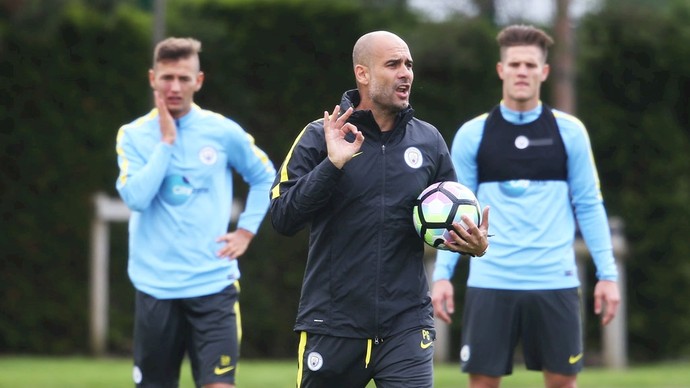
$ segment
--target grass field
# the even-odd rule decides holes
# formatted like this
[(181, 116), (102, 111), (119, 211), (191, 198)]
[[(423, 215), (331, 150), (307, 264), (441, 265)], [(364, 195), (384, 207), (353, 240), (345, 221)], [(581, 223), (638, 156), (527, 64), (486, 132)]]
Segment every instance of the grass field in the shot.
[[(99, 359), (70, 357), (66, 358), (14, 357), (0, 356), (0, 388), (18, 387), (65, 388), (110, 388), (133, 387), (131, 376), (131, 360), (124, 358), (103, 358)], [(686, 362), (682, 363), (637, 366), (622, 370), (610, 370), (587, 367), (578, 380), (579, 388), (610, 388), (621, 387), (644, 388), (690, 388), (690, 365)], [(295, 361), (288, 361), (243, 360), (238, 369), (238, 388), (289, 388), (295, 386)], [(435, 365), (435, 388), (461, 388), (467, 386), (467, 376), (460, 373), (458, 365), (454, 363)], [(516, 372), (503, 380), (502, 388), (529, 388), (542, 386), (541, 373), (526, 372), (521, 366), (516, 366)], [(180, 388), (193, 388), (190, 371), (187, 364), (183, 369)], [(373, 383), (368, 386), (374, 387)]]

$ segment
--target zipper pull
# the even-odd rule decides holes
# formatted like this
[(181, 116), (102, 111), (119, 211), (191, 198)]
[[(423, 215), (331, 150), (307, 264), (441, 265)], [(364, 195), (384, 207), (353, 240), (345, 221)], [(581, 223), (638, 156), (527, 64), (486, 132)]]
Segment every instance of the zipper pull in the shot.
[(374, 340), (374, 344), (376, 345), (380, 345), (378, 344), (383, 343), (383, 338), (379, 338), (377, 335)]

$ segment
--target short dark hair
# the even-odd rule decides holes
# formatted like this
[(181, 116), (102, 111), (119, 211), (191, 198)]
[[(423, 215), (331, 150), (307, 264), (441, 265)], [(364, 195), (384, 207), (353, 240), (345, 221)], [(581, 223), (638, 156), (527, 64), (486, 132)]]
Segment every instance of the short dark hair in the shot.
[(201, 52), (201, 42), (193, 38), (184, 38), (170, 37), (158, 43), (155, 48), (153, 58), (153, 64), (163, 61), (184, 59), (182, 58), (188, 58)]
[(547, 33), (540, 29), (530, 25), (511, 25), (501, 30), (496, 39), (502, 51), (506, 48), (514, 46), (538, 46), (542, 51), (544, 55), (544, 60), (546, 60), (548, 53), (548, 48), (555, 42)]

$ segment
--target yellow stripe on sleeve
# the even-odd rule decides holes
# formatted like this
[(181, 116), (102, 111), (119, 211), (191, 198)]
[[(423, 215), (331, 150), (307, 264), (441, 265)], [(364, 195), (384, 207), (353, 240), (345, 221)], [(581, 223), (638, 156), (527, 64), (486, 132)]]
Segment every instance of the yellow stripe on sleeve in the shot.
[(306, 125), (299, 134), (293, 143), (279, 171), (280, 180), (273, 188), (271, 191), (271, 199), (279, 198), (280, 194), (280, 184), (288, 180), (288, 175), (287, 166), (289, 163), (293, 154), (294, 149), (306, 131), (307, 127)]

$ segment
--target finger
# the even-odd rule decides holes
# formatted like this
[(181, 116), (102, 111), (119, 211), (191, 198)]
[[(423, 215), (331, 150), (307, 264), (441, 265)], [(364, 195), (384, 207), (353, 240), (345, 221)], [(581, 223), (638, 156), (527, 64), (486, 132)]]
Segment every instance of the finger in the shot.
[(454, 240), (459, 244), (466, 242), (471, 238), (471, 234), (467, 231), (463, 225), (457, 222), (453, 222), (453, 224), (454, 230), (450, 231), (449, 234), (454, 237)]
[(333, 128), (338, 118), (338, 115), (340, 111), (340, 106), (338, 105), (336, 105), (333, 110), (333, 112), (329, 117), (328, 121), (329, 123), (329, 127)]
[[(351, 107), (350, 107), (339, 117), (337, 117), (336, 125), (339, 126), (339, 127), (344, 125), (344, 124), (353, 112), (353, 108)], [(337, 108), (340, 109), (340, 107)]]
[(452, 314), (455, 312), (454, 299), (452, 296), (449, 296), (445, 298), (445, 312), (446, 310), (448, 314)]
[(602, 299), (601, 295), (596, 295), (595, 293), (594, 298), (594, 306), (593, 304), (594, 309), (594, 313), (598, 315), (601, 314), (602, 308)]
[(432, 299), (432, 303), (434, 311), (436, 317), (447, 323), (450, 323), (451, 321), (450, 315), (447, 313), (445, 308), (444, 307), (443, 299)]
[(487, 206), (483, 209), (482, 219), (480, 225), (480, 229), (487, 230), (488, 232), (489, 222), (489, 216), (490, 208), (491, 207)]
[(453, 321), (452, 320), (449, 314), (445, 312), (443, 308), (437, 309), (435, 307), (436, 316), (444, 322), (448, 324), (449, 324)]
[(156, 106), (159, 111), (163, 111), (165, 107), (165, 105), (158, 91), (156, 90), (154, 90), (154, 101)]
[(159, 112), (166, 116), (170, 115), (169, 114), (169, 111), (165, 102), (165, 100), (161, 94), (157, 91), (155, 91), (156, 101), (156, 107), (158, 108)]
[(359, 131), (355, 125), (350, 123), (345, 123), (341, 128), (341, 130), (345, 133), (350, 132), (354, 134), (356, 136), (359, 132)]
[(364, 141), (364, 137), (362, 133), (358, 131), (357, 132), (355, 135), (355, 139), (354, 144), (357, 148), (358, 149), (360, 148)]
[(467, 229), (477, 229), (477, 225), (474, 221), (474, 220), (469, 217), (468, 215), (464, 214), (461, 217), (462, 221), (464, 222), (467, 227)]
[(619, 303), (610, 301), (606, 303), (605, 313), (602, 319), (602, 325), (606, 325), (612, 321), (615, 317), (617, 313), (618, 308), (618, 304)]

